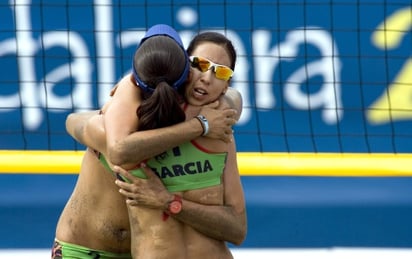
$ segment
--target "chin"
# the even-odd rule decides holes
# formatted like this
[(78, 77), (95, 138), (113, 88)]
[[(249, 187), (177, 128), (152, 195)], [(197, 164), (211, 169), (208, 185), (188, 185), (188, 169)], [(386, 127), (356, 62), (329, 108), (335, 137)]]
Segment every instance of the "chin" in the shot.
[(201, 106), (207, 103), (207, 100), (202, 100), (201, 98), (201, 100), (192, 96), (191, 95), (188, 99), (187, 97), (187, 102), (192, 105), (197, 106)]

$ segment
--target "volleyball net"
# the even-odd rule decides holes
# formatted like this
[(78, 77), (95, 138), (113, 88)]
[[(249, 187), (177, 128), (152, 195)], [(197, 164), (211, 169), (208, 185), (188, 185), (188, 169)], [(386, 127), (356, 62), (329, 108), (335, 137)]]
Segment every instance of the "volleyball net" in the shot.
[(15, 0), (0, 4), (0, 63), (2, 70), (0, 79), (0, 173), (78, 173), (84, 147), (73, 140), (65, 131), (65, 119), (69, 113), (97, 109), (108, 100), (110, 90), (121, 77), (130, 72), (132, 54), (149, 26), (159, 23), (169, 24), (179, 32), (186, 47), (194, 35), (202, 31), (217, 31), (226, 35), (235, 45), (238, 57), (234, 76), (230, 84), (243, 95), (243, 113), (235, 129), (241, 175), (399, 176), (410, 175), (410, 152), (412, 145), (412, 86), (411, 37), (412, 13), (409, 1), (348, 0), (344, 1), (308, 0), (304, 2), (298, 1), (183, 0), (179, 1), (119, 1), (115, 0), (71, 1)]

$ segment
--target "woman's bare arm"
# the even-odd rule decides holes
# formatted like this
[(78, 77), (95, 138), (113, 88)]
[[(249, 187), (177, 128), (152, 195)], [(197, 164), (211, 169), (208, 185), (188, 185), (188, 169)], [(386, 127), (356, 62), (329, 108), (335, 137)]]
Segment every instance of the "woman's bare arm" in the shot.
[[(85, 130), (86, 125), (90, 122), (95, 123), (95, 117), (99, 116), (99, 111), (89, 111), (87, 112), (82, 112), (69, 114), (66, 119), (66, 131), (77, 141), (82, 144), (90, 147), (94, 149), (103, 148), (99, 145), (101, 141), (96, 141), (95, 137), (93, 142), (90, 137)], [(96, 127), (95, 136), (103, 134), (103, 138), (105, 137), (104, 132), (103, 123), (99, 124), (96, 124), (100, 127)]]
[[(72, 136), (81, 143), (85, 145), (93, 148), (105, 154), (110, 162), (124, 167), (128, 167), (163, 152), (180, 144), (189, 141), (198, 137), (203, 133), (203, 128), (200, 122), (195, 118), (189, 120), (169, 127), (144, 131), (136, 131), (138, 120), (136, 113), (137, 108), (140, 102), (140, 91), (130, 78), (124, 77), (117, 85), (116, 92), (110, 101), (110, 105), (105, 105), (103, 119), (90, 118), (84, 125), (71, 125), (71, 127), (81, 127), (82, 130), (78, 132), (84, 135)], [(205, 107), (202, 107), (200, 113), (208, 119), (210, 128), (208, 137), (220, 139), (228, 143), (231, 139), (231, 132), (232, 126), (236, 121), (237, 111), (233, 109), (217, 110), (218, 102)], [(101, 140), (102, 132), (106, 131), (106, 139)], [(71, 122), (81, 124), (81, 120), (71, 120)], [(100, 148), (105, 145), (105, 149)]]
[[(183, 199), (183, 209), (179, 214), (173, 215), (174, 218), (192, 227), (202, 233), (215, 239), (227, 241), (237, 245), (241, 244), (245, 240), (247, 229), (246, 213), (244, 195), (237, 164), (237, 160), (235, 142), (226, 143), (228, 155), (225, 168), (223, 181), (224, 195), (224, 205), (208, 205)], [(174, 195), (168, 191), (157, 176), (148, 167), (144, 169), (149, 178), (145, 179), (137, 178), (122, 168), (116, 167), (114, 169), (132, 182), (130, 183), (116, 181), (116, 184), (121, 188), (120, 192), (128, 198), (127, 202), (133, 206), (143, 206), (163, 210)], [(235, 91), (227, 95), (230, 102), (226, 102), (221, 105), (228, 105), (239, 110), (239, 115), (241, 111), (242, 101), (240, 94)]]
[[(203, 234), (215, 239), (227, 241), (237, 245), (240, 245), (245, 240), (247, 228), (246, 213), (244, 195), (237, 166), (235, 147), (234, 141), (229, 144), (231, 147), (228, 154), (228, 158), (224, 173), (224, 205), (212, 205), (195, 202), (185, 199), (182, 200), (182, 211), (172, 216), (176, 219), (192, 227)], [(124, 169), (117, 166), (114, 167), (115, 172), (120, 174), (131, 181), (129, 183), (118, 180), (114, 181), (120, 188), (120, 193), (127, 198), (126, 202), (132, 206), (142, 206), (154, 209), (165, 210), (170, 201), (173, 199), (173, 194), (168, 191), (159, 178), (151, 169), (144, 165), (142, 167), (147, 176), (147, 179), (139, 178), (134, 176)]]

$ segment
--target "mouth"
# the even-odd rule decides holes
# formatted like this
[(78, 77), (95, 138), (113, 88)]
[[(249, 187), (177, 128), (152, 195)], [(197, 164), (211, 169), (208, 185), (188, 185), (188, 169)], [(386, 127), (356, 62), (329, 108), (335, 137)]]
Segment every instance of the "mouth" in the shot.
[(206, 94), (208, 93), (204, 90), (199, 88), (195, 88), (194, 90), (194, 94), (200, 96), (208, 95)]

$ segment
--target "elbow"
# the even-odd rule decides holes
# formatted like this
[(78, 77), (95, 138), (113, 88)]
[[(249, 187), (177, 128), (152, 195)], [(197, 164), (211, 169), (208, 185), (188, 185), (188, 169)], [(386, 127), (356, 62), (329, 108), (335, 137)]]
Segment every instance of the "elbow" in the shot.
[(83, 130), (84, 130), (83, 124), (79, 123), (78, 122), (76, 126), (76, 118), (75, 114), (69, 114), (67, 117), (65, 122), (66, 132), (77, 141), (81, 143), (82, 144), (84, 144), (84, 134)]
[(237, 234), (234, 237), (232, 241), (230, 242), (237, 246), (239, 246), (244, 242), (246, 238), (247, 230), (246, 224), (244, 224), (237, 232), (236, 230)]
[(134, 166), (138, 163), (144, 159), (137, 152), (133, 152), (133, 149), (124, 141), (119, 141), (113, 145), (109, 145), (107, 148), (107, 158), (113, 165), (117, 165), (122, 167), (125, 168), (129, 168), (130, 166)]
[(120, 143), (116, 143), (112, 145), (109, 145), (107, 148), (107, 159), (114, 165), (122, 166), (126, 163), (125, 158), (125, 153), (124, 149)]
[(73, 114), (69, 114), (66, 119), (65, 124), (66, 129), (67, 133), (71, 134), (72, 132), (71, 122), (73, 118)]
[(247, 233), (247, 223), (246, 216), (247, 215), (243, 214), (238, 219), (236, 224), (232, 226), (232, 231), (231, 240), (227, 240), (231, 243), (237, 246), (239, 246), (245, 241)]

